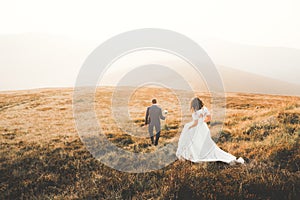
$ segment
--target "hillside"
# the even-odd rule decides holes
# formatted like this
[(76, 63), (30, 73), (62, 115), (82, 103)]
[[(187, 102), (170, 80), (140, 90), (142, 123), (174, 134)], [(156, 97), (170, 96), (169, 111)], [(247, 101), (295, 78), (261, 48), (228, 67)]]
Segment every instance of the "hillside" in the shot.
[[(194, 164), (187, 161), (176, 161), (165, 168), (155, 171), (137, 174), (121, 172), (110, 168), (93, 158), (81, 141), (76, 130), (72, 109), (72, 89), (38, 89), (35, 90), (0, 92), (0, 199), (217, 199), (298, 199), (300, 195), (300, 176), (299, 172), (300, 160), (299, 140), (300, 136), (300, 97), (238, 93), (228, 93), (226, 101), (226, 119), (219, 138), (214, 138), (220, 147), (236, 156), (245, 157), (246, 165), (239, 165), (231, 166), (221, 163), (210, 163)], [(169, 110), (168, 127), (163, 128), (160, 146), (154, 147), (149, 145), (149, 140), (126, 134), (117, 128), (111, 114), (110, 105), (113, 88), (97, 88), (95, 105), (97, 116), (100, 122), (104, 124), (104, 133), (112, 143), (127, 151), (138, 152), (153, 152), (171, 142), (177, 141), (182, 127), (178, 111), (178, 103), (173, 93), (167, 90), (156, 88), (141, 88), (134, 93), (128, 105), (129, 113), (132, 119), (127, 125), (135, 124), (143, 130), (145, 107), (149, 105), (149, 101), (155, 93), (161, 106)], [(210, 95), (203, 93), (197, 93), (210, 109)], [(213, 128), (218, 122), (213, 120), (209, 127)]]

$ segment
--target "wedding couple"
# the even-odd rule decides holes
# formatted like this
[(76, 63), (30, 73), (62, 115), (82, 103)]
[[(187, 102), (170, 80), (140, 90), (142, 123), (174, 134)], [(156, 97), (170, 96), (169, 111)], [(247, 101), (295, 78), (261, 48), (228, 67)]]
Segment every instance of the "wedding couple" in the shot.
[[(194, 120), (186, 124), (185, 124), (179, 139), (176, 155), (179, 159), (184, 159), (189, 160), (196, 163), (199, 162), (208, 162), (219, 161), (224, 162), (230, 164), (236, 164), (234, 163), (244, 164), (244, 160), (241, 157), (237, 159), (236, 157), (220, 149), (212, 139), (210, 135), (210, 131), (207, 124), (211, 119), (210, 113), (203, 103), (199, 98), (194, 98), (191, 102), (192, 118)], [(151, 141), (153, 145), (157, 146), (159, 140), (161, 129), (160, 120), (165, 120), (165, 116), (163, 116), (161, 108), (157, 104), (157, 100), (153, 98), (152, 102), (152, 106), (148, 107), (146, 112), (145, 123), (148, 127), (149, 132)], [(153, 131), (154, 127), (156, 132), (155, 139), (154, 141)]]

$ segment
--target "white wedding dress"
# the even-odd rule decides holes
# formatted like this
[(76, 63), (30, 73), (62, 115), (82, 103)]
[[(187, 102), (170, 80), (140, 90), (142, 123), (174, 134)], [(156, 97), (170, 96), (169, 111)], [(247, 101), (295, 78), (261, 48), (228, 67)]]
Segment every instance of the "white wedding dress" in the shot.
[(198, 125), (190, 129), (189, 128), (193, 123), (193, 121), (186, 124), (183, 129), (179, 139), (177, 153), (176, 151), (176, 156), (180, 159), (184, 159), (189, 160), (193, 162), (202, 162), (221, 161), (230, 164), (235, 162), (240, 163), (244, 163), (244, 159), (240, 158), (236, 161), (236, 157), (220, 149), (212, 139), (210, 133), (210, 131), (207, 125), (204, 121), (205, 117), (210, 114), (207, 108), (203, 106), (203, 108), (192, 114), (193, 120), (198, 120)]

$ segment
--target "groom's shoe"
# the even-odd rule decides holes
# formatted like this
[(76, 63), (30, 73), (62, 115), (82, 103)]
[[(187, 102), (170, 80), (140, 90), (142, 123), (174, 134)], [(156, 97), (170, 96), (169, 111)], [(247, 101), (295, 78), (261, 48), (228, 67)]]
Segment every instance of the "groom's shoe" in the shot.
[(158, 144), (159, 136), (157, 137), (156, 138), (154, 145), (157, 146)]
[(154, 136), (149, 137), (151, 138), (151, 144), (154, 145), (155, 144), (154, 140)]
[(155, 144), (153, 145), (157, 146), (158, 144), (158, 142), (160, 137), (160, 133), (159, 131), (156, 135), (156, 137)]

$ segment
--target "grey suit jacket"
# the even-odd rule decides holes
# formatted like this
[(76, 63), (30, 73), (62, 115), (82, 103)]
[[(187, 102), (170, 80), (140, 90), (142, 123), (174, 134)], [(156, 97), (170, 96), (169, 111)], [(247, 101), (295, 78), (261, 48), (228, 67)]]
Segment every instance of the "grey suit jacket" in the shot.
[(149, 124), (153, 126), (153, 125), (157, 127), (159, 126), (160, 128), (160, 119), (164, 120), (165, 118), (162, 114), (162, 109), (158, 106), (154, 104), (154, 105), (151, 106), (147, 108), (147, 110), (145, 120), (145, 124)]

